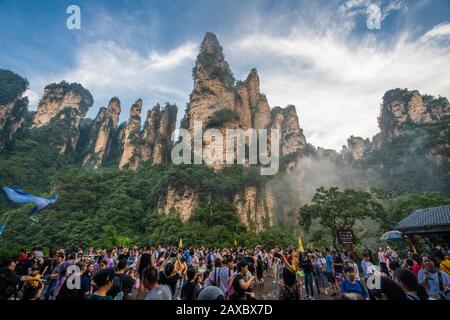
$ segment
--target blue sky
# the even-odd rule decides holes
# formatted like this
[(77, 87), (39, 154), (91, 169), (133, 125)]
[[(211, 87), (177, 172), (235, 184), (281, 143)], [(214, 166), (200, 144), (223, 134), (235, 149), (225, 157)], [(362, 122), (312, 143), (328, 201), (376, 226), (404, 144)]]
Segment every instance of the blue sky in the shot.
[[(122, 102), (122, 121), (127, 120), (130, 105), (139, 98), (143, 98), (145, 108), (168, 101), (178, 104), (181, 118), (192, 87), (191, 72), (200, 43), (206, 30), (216, 33), (223, 47), (227, 59), (237, 79), (245, 78), (251, 68), (256, 67), (259, 72), (262, 90), (267, 96), (271, 106), (294, 104), (308, 141), (318, 146), (339, 149), (351, 134), (371, 138), (378, 130), (376, 121), (383, 92), (396, 87), (405, 87), (436, 95), (450, 96), (450, 0), (354, 0), (330, 1), (208, 0), (102, 1), (92, 0), (86, 1), (0, 0), (0, 68), (11, 69), (30, 80), (30, 89), (27, 93), (31, 101), (31, 109), (35, 108), (46, 84), (63, 80), (80, 83), (92, 92), (95, 102), (88, 115), (94, 118), (100, 106), (105, 106), (112, 96), (118, 96)], [(81, 30), (67, 30), (66, 25), (66, 7), (76, 3), (81, 9)], [(370, 30), (367, 26), (367, 8), (374, 4), (381, 8), (381, 30)]]

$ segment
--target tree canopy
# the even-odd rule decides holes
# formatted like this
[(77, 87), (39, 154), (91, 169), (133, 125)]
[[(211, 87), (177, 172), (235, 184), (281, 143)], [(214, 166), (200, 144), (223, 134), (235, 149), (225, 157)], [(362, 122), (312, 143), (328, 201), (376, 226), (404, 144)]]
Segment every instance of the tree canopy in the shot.
[(333, 240), (333, 243), (336, 247), (336, 235), (338, 230), (345, 229), (352, 229), (357, 221), (369, 217), (376, 217), (385, 211), (381, 203), (373, 199), (371, 194), (366, 192), (349, 189), (341, 191), (335, 187), (327, 189), (322, 187), (317, 190), (312, 199), (312, 204), (303, 205), (299, 210), (299, 221), (301, 226), (308, 230), (314, 220), (318, 220), (319, 223), (330, 232)]

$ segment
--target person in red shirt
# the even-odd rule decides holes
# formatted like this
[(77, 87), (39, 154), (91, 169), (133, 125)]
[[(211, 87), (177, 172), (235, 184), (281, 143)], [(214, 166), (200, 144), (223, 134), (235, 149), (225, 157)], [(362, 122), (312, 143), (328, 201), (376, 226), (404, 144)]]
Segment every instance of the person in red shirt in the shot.
[(419, 255), (418, 254), (414, 254), (412, 257), (413, 261), (414, 259), (414, 265), (413, 263), (412, 269), (413, 273), (418, 277), (419, 270), (422, 269), (421, 260)]

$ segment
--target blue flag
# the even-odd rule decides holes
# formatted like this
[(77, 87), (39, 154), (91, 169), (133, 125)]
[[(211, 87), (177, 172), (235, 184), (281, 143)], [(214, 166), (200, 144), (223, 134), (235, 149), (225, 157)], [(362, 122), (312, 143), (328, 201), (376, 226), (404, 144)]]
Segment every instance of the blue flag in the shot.
[(16, 188), (3, 187), (3, 190), (8, 198), (13, 202), (18, 204), (33, 203), (35, 204), (35, 206), (28, 215), (29, 218), (36, 222), (40, 222), (34, 215), (54, 204), (58, 200), (59, 196), (57, 195), (53, 195), (49, 199), (35, 196), (24, 191), (20, 189)]

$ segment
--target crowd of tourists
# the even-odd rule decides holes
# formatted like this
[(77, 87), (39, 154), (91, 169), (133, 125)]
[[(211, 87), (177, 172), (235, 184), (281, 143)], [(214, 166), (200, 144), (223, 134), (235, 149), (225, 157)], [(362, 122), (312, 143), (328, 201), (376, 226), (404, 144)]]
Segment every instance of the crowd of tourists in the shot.
[(269, 298), (282, 300), (325, 299), (361, 300), (373, 299), (406, 300), (450, 299), (450, 269), (449, 250), (447, 246), (435, 247), (430, 254), (419, 254), (409, 251), (402, 258), (390, 247), (381, 247), (374, 253), (366, 247), (361, 254), (332, 249), (321, 250), (309, 249), (304, 251), (288, 248), (277, 247), (271, 250), (263, 249), (259, 246), (255, 248), (215, 248), (193, 247), (184, 248), (147, 245), (141, 248), (135, 247), (129, 248), (122, 246), (110, 249), (95, 248), (51, 251), (45, 255), (40, 248), (34, 248), (30, 251), (21, 250), (16, 258), (2, 261), (0, 272), (0, 300), (247, 300), (262, 299), (254, 293), (264, 291), (264, 286), (274, 288), (275, 294)]

